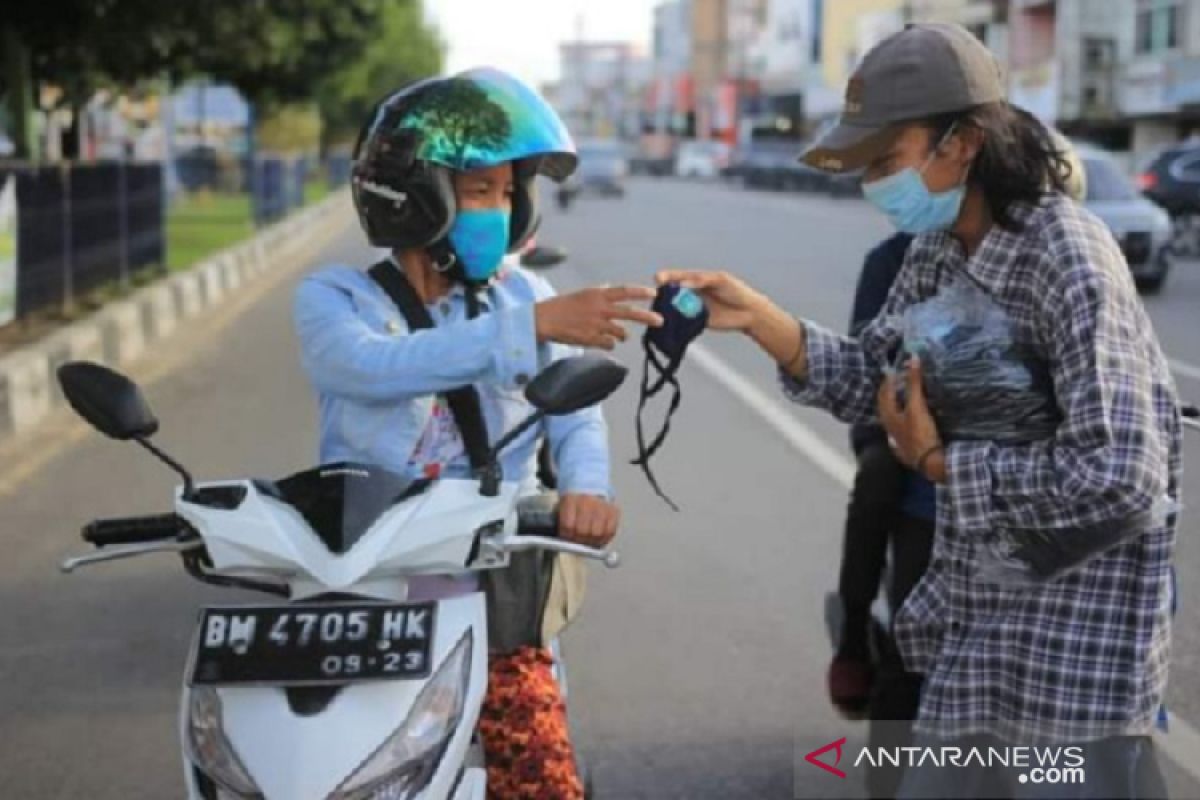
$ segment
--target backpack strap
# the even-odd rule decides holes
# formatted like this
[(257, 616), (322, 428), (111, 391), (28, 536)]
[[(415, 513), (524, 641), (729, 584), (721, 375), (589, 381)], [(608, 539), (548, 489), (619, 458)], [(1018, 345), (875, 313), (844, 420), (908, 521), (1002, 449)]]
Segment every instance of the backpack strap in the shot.
[[(478, 393), (473, 385), (468, 384), (443, 394), (462, 437), (470, 465), (474, 471), (482, 470), (487, 463), (490, 444)], [(405, 319), (409, 329), (413, 331), (434, 328), (435, 323), (427, 308), (405, 275), (392, 260), (388, 259), (376, 264), (368, 270), (368, 274), (386, 293)], [(468, 310), (472, 318), (478, 314), (479, 303), (473, 292), (468, 289)]]

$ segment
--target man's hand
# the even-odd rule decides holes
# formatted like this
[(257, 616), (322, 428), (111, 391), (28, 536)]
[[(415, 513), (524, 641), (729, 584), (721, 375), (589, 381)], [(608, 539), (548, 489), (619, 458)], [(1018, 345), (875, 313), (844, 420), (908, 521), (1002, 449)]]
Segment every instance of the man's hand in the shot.
[(946, 479), (944, 452), (936, 424), (929, 410), (923, 390), (921, 365), (918, 359), (914, 358), (909, 362), (905, 376), (906, 386), (906, 403), (904, 409), (900, 408), (897, 400), (898, 376), (887, 376), (878, 393), (878, 407), (880, 419), (889, 436), (894, 451), (901, 462), (913, 469), (920, 467), (925, 477), (936, 483), (944, 483)]
[(616, 505), (599, 496), (582, 494), (563, 494), (560, 500), (559, 509), (559, 535), (562, 539), (595, 548), (603, 548), (613, 539), (617, 532), (620, 520), (620, 510)]
[(618, 321), (629, 321), (653, 327), (661, 326), (663, 319), (656, 313), (627, 304), (632, 302), (653, 300), (656, 293), (653, 288), (623, 287), (585, 289), (539, 302), (535, 307), (536, 336), (539, 342), (551, 341), (571, 345), (612, 350), (618, 342), (626, 341), (628, 333)]

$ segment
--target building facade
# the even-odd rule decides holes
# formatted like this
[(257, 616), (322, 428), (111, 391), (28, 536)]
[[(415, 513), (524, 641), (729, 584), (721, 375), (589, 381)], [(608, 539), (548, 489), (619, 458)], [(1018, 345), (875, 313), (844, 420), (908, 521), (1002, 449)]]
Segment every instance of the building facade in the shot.
[(650, 80), (650, 63), (632, 44), (625, 42), (576, 41), (563, 44), (560, 48), (561, 77), (554, 90), (555, 100), (570, 130), (581, 138), (606, 138), (635, 136), (640, 127), (641, 97)]

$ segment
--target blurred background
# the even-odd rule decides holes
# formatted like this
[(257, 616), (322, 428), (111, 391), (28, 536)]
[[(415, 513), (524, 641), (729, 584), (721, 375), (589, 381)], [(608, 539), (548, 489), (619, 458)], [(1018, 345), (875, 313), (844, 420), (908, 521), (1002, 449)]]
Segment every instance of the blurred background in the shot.
[[(1148, 263), (1141, 281), (1150, 290), (1165, 284), (1167, 259), (1200, 253), (1200, 61), (1200, 6), (1191, 0), (624, 0), (600, 4), (522, 0), (504, 3), (402, 0), (159, 3), (148, 0), (59, 0), (18, 4), (1, 22), (0, 181), (14, 175), (22, 244), (15, 269), (0, 271), (0, 322), (66, 312), (97, 290), (138, 280), (143, 273), (183, 266), (345, 182), (354, 132), (372, 101), (390, 89), (425, 75), (487, 63), (509, 69), (541, 87), (563, 114), (584, 151), (584, 169), (558, 198), (564, 206), (583, 190), (619, 196), (627, 174), (732, 180), (755, 189), (855, 194), (854, 180), (830, 180), (795, 163), (796, 151), (837, 115), (844, 83), (863, 52), (908, 22), (931, 20), (961, 22), (989, 46), (1007, 70), (1011, 100), (1090, 148), (1095, 202), (1117, 204), (1128, 257)], [(1142, 195), (1167, 212), (1169, 220), (1137, 202)]]

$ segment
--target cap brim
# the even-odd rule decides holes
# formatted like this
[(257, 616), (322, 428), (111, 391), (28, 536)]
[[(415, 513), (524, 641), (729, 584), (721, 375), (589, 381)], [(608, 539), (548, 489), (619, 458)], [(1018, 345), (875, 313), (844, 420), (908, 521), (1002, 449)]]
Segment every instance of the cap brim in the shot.
[(895, 126), (880, 126), (866, 127), (839, 122), (835, 127), (800, 155), (800, 160), (810, 167), (827, 172), (839, 173), (854, 172), (864, 169), (877, 157), (884, 154), (894, 141), (899, 132)]

